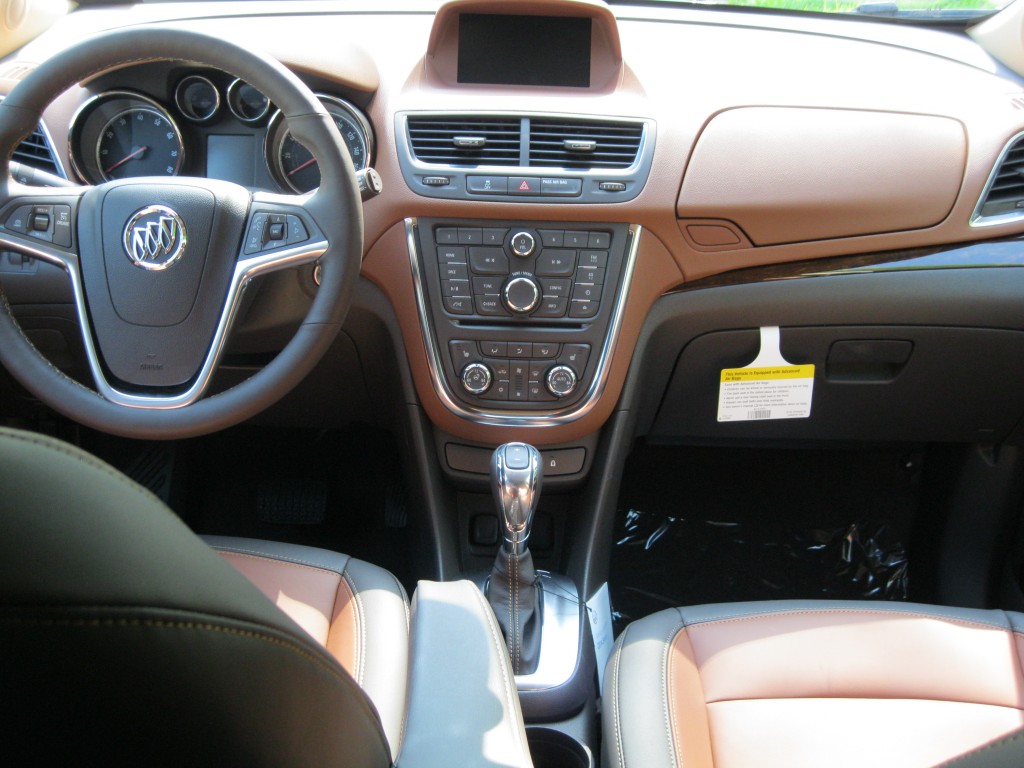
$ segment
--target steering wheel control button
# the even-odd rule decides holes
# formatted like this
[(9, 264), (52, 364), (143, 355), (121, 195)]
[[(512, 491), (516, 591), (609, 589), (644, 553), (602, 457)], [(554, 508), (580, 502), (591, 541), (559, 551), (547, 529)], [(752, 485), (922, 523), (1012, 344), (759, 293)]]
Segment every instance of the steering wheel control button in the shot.
[(71, 207), (68, 205), (55, 205), (53, 208), (53, 241), (57, 246), (70, 247), (72, 242), (71, 223)]
[(536, 281), (528, 277), (521, 276), (512, 278), (504, 287), (502, 295), (505, 306), (514, 313), (521, 314), (526, 314), (537, 308), (541, 300), (541, 291)]
[(536, 239), (528, 232), (522, 231), (513, 235), (510, 242), (510, 246), (513, 254), (519, 257), (524, 258), (528, 257), (533, 254), (536, 248)]
[(264, 232), (269, 222), (270, 214), (265, 212), (256, 212), (252, 217), (246, 239), (246, 244), (244, 250), (244, 255), (250, 255), (258, 252), (262, 250), (264, 243)]
[(49, 211), (45, 210), (40, 212), (38, 207), (33, 213), (31, 220), (31, 229), (36, 232), (48, 232), (51, 225), (51, 217)]
[(134, 213), (124, 226), (122, 241), (124, 252), (135, 266), (151, 271), (161, 271), (171, 266), (184, 255), (187, 243), (187, 233), (184, 222), (177, 212), (167, 206), (154, 205), (140, 209)]
[(287, 232), (287, 244), (290, 245), (301, 243), (309, 239), (309, 235), (303, 222), (297, 215), (290, 214), (286, 216)]
[(468, 364), (462, 371), (461, 378), (463, 386), (469, 394), (478, 396), (484, 394), (490, 387), (492, 383), (492, 374), (489, 368), (482, 363), (477, 362)]
[(479, 274), (507, 274), (509, 270), (508, 259), (502, 248), (480, 246), (476, 247), (470, 247), (469, 252), (470, 265), (473, 272)]
[(5, 222), (5, 228), (12, 231), (24, 234), (28, 232), (29, 223), (32, 212), (33, 206), (27, 205), (23, 205), (17, 207), (8, 217)]
[(575, 371), (571, 368), (565, 365), (557, 365), (549, 370), (546, 377), (546, 385), (549, 392), (554, 396), (560, 398), (569, 396), (575, 391), (578, 381)]
[(569, 277), (573, 275), (575, 270), (576, 255), (575, 251), (566, 249), (548, 249), (538, 258), (535, 271), (538, 276), (547, 277)]

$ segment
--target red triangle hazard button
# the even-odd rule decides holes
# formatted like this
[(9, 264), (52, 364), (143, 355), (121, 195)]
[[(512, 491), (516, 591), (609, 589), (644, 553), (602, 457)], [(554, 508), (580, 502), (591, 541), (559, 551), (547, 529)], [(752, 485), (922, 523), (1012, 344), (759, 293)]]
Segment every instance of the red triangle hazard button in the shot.
[(520, 184), (518, 188), (521, 191), (530, 191), (530, 187), (528, 181), (524, 179)]

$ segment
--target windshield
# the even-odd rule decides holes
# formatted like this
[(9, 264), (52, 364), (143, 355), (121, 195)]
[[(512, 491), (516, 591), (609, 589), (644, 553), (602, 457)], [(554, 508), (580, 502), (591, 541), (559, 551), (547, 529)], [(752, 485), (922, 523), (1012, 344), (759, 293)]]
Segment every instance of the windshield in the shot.
[[(975, 19), (989, 15), (1010, 4), (1014, 0), (689, 0), (680, 3), (675, 0), (641, 0), (641, 2), (661, 2), (685, 5), (714, 6), (731, 6), (820, 13), (848, 14), (929, 20)], [(617, 0), (608, 0), (614, 4)]]

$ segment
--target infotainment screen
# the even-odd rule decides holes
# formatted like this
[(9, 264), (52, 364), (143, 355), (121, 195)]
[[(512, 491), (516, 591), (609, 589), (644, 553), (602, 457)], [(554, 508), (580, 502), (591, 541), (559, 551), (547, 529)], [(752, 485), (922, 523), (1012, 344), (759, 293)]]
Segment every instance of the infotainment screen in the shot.
[(458, 83), (590, 87), (592, 22), (591, 18), (467, 13), (459, 16)]

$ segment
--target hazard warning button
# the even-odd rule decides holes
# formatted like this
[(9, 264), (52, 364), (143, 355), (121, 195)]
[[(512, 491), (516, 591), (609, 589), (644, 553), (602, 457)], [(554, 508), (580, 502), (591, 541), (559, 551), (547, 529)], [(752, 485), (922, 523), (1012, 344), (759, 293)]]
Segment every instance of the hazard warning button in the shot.
[(541, 179), (538, 177), (509, 177), (508, 182), (508, 194), (513, 195), (526, 195), (537, 196), (541, 195)]

